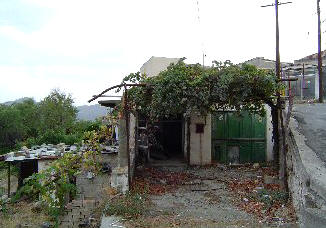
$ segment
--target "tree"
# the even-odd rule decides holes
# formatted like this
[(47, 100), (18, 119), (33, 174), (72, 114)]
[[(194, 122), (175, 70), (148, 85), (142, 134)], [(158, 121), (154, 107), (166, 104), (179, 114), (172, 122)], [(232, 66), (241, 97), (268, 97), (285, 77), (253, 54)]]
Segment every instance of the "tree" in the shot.
[(22, 121), (21, 118), (20, 113), (13, 105), (9, 106), (4, 105), (0, 105), (0, 154), (6, 152), (10, 149), (14, 147), (17, 142), (22, 139), (24, 134)]
[(17, 110), (18, 110), (20, 114), (24, 132), (24, 139), (31, 137), (36, 137), (38, 136), (38, 132), (40, 115), (39, 108), (35, 101), (31, 98), (28, 98), (22, 102), (14, 105)]
[(40, 131), (43, 135), (48, 129), (55, 132), (60, 132), (65, 134), (70, 132), (75, 120), (76, 120), (77, 110), (73, 105), (74, 102), (71, 95), (67, 95), (57, 89), (53, 89), (50, 94), (41, 101), (39, 106), (40, 116)]

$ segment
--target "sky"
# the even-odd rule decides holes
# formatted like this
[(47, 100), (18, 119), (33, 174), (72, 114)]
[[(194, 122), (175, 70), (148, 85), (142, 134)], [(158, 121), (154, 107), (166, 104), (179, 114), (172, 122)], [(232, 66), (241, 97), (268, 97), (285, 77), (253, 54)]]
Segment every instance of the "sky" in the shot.
[[(137, 72), (140, 68), (151, 56), (168, 57), (186, 57), (186, 63), (202, 63), (202, 52), (206, 54), (205, 65), (210, 65), (213, 60), (223, 61), (228, 60), (238, 63), (257, 57), (275, 59), (275, 12), (273, 7), (262, 8), (259, 6), (271, 4), (274, 0), (197, 0), (178, 0), (29, 0), (0, 0), (0, 103), (24, 97), (33, 97), (37, 102), (49, 94), (52, 89), (58, 89), (73, 96), (76, 105), (85, 105), (92, 96), (99, 93), (105, 89), (121, 82), (122, 78), (132, 72)], [(292, 0), (292, 4), (281, 5), (279, 9), (281, 61), (292, 61), (317, 52), (317, 27), (316, 0)], [(321, 21), (326, 19), (326, 0), (321, 0)], [(326, 47), (325, 38), (322, 39), (322, 50)], [(326, 21), (322, 25), (322, 31), (326, 31)]]

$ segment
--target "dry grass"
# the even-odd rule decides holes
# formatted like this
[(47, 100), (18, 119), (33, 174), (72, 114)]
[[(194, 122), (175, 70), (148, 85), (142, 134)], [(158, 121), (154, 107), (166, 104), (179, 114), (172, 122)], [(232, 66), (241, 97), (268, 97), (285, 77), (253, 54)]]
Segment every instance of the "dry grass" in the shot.
[(198, 219), (187, 217), (188, 218), (183, 217), (183, 218), (177, 216), (171, 215), (162, 215), (160, 216), (151, 217), (147, 216), (143, 216), (136, 219), (125, 222), (124, 224), (128, 228), (147, 228), (151, 227), (160, 228), (173, 228), (177, 227), (192, 228), (210, 228), (241, 227), (254, 227), (254, 225), (249, 223), (246, 221), (237, 220), (232, 222), (227, 222), (208, 220)]
[[(8, 179), (7, 170), (5, 169), (0, 169), (0, 190), (1, 188), (3, 192), (3, 193), (7, 193), (8, 183)], [(18, 184), (18, 179), (15, 175), (11, 175), (11, 193), (15, 192), (17, 188)], [(0, 191), (0, 197), (1, 195), (1, 190)]]
[(18, 203), (13, 205), (8, 206), (7, 211), (6, 213), (1, 213), (0, 216), (0, 227), (12, 228), (16, 228), (19, 225), (30, 227), (40, 227), (40, 224), (41, 226), (43, 222), (49, 221), (51, 219), (43, 212), (35, 213), (31, 210), (33, 203), (21, 202)]
[[(6, 209), (2, 213), (0, 210), (0, 227), (7, 228), (15, 228), (20, 225), (28, 227), (40, 227), (41, 224), (46, 221), (49, 221), (50, 219), (44, 212), (34, 213), (32, 210), (33, 202), (30, 203), (26, 202), (20, 202), (16, 204), (6, 205)], [(7, 169), (0, 169), (0, 190), (2, 190), (2, 194), (7, 194)], [(11, 193), (15, 192), (17, 188), (18, 182), (16, 175), (11, 175)], [(1, 191), (0, 196), (1, 198)]]

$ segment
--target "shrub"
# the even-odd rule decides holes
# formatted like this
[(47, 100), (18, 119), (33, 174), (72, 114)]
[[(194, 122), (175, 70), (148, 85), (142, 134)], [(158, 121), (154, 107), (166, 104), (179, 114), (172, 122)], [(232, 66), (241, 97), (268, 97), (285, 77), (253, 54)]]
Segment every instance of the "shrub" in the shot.
[(52, 130), (49, 130), (45, 132), (40, 138), (40, 143), (46, 143), (57, 144), (63, 142), (64, 139), (64, 135), (60, 132), (56, 132)]
[(72, 145), (76, 143), (81, 143), (82, 139), (82, 136), (78, 134), (71, 134), (69, 135), (65, 135), (64, 138), (63, 142), (68, 145)]

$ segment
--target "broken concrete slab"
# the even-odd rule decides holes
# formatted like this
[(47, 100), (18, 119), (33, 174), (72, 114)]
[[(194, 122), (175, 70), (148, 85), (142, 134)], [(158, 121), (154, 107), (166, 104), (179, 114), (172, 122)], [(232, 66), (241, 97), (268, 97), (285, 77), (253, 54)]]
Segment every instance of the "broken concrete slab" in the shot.
[(126, 167), (118, 167), (112, 170), (111, 177), (111, 187), (115, 188), (120, 192), (124, 193), (124, 194), (129, 190), (128, 177), (128, 166), (124, 166)]
[(100, 228), (124, 228), (126, 227), (122, 225), (121, 220), (123, 220), (119, 217), (113, 216), (104, 216), (104, 214), (101, 221), (101, 225)]

